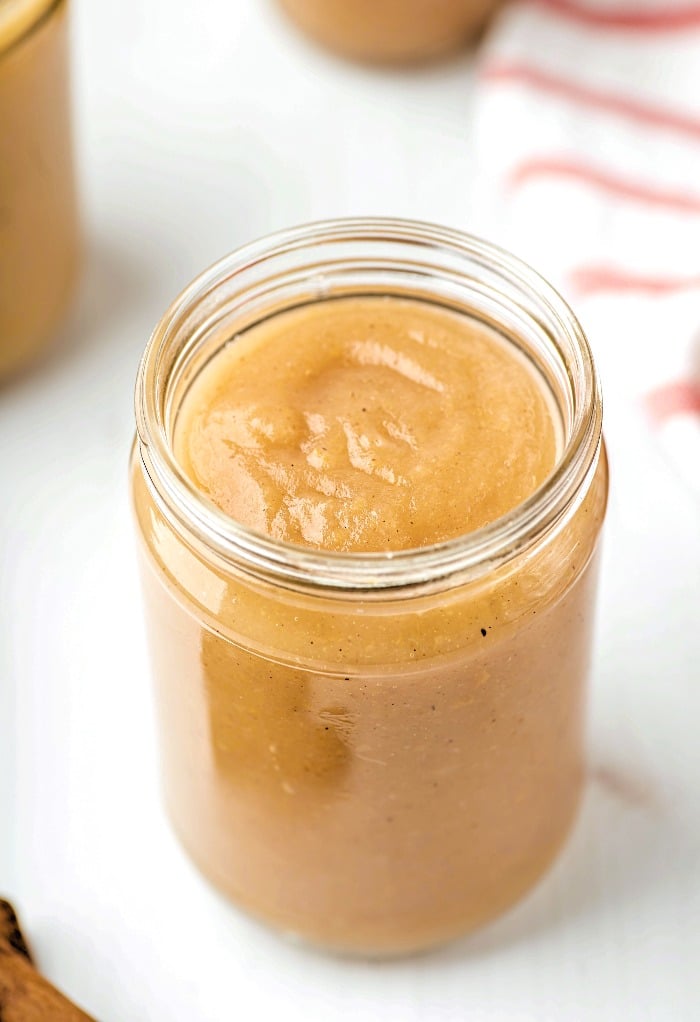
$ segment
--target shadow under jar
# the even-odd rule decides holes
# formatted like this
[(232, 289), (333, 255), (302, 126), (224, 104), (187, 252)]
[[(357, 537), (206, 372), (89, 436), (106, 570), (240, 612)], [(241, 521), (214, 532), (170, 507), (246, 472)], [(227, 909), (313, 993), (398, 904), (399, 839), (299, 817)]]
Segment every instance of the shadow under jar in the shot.
[[(596, 581), (596, 547), (606, 507), (607, 483), (598, 382), (585, 336), (568, 306), (535, 272), (497, 248), (453, 230), (394, 220), (347, 220), (311, 225), (250, 244), (204, 273), (173, 303), (150, 339), (138, 376), (132, 479), (151, 654), (156, 684), (165, 797), (174, 828), (202, 873), (237, 904), (282, 930), (340, 951), (377, 955), (411, 952), (458, 936), (500, 913), (531, 887), (555, 856), (574, 819), (584, 774), (584, 710)], [(332, 319), (352, 302), (383, 302), (384, 323), (414, 307), (463, 324), (465, 346), (489, 336), (532, 374), (549, 403), (558, 438), (552, 469), (534, 491), (505, 514), (465, 533), (420, 548), (353, 552), (316, 548), (263, 534), (224, 512), (194, 483), (175, 442), (188, 401), (208, 372), (258, 331), (310, 310)], [(355, 396), (362, 412), (369, 411), (364, 373), (381, 362), (405, 388), (425, 383), (442, 400), (449, 388), (370, 336), (367, 341), (333, 403)], [(234, 430), (256, 454), (249, 427), (267, 431), (259, 399), (288, 364), (277, 357), (260, 371), (255, 414), (244, 429), (232, 411)], [(434, 479), (434, 521), (448, 515), (442, 478)], [(432, 341), (421, 325), (406, 335), (428, 355)], [(393, 383), (371, 398), (382, 407)], [(331, 344), (329, 330), (318, 332), (318, 346)], [(483, 480), (463, 495), (469, 503)]]
[(73, 294), (79, 259), (79, 235), (73, 164), (70, 109), (68, 23), (67, 0), (0, 0), (0, 378), (10, 374), (32, 361), (50, 341)]
[(426, 61), (458, 49), (479, 33), (496, 10), (503, 6), (504, 0), (279, 0), (283, 8), (309, 35), (336, 52), (358, 60), (382, 63), (409, 63)]

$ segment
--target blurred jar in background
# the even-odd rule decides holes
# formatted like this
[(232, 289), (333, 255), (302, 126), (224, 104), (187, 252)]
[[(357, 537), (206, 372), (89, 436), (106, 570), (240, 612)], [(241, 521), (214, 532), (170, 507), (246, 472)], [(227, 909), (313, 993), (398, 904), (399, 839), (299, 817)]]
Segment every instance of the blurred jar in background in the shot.
[(280, 0), (281, 4), (298, 24), (312, 36), (335, 51), (356, 59), (377, 62), (415, 62), (427, 60), (455, 50), (482, 29), (491, 15), (503, 4), (504, 0)]
[(71, 140), (67, 0), (0, 0), (0, 377), (4, 377), (31, 361), (50, 341), (72, 295), (77, 273), (79, 238)]

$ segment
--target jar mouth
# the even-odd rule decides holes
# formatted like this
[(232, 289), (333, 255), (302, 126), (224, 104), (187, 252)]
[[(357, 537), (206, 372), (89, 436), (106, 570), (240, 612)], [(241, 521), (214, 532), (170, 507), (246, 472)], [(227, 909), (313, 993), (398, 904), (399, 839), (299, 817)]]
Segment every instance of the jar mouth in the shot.
[(55, 8), (59, 6), (65, 0), (0, 0), (0, 57), (33, 32)]
[[(394, 590), (431, 591), (481, 576), (535, 544), (579, 506), (597, 464), (603, 423), (599, 381), (587, 339), (571, 308), (553, 287), (525, 263), (491, 243), (449, 228), (415, 221), (379, 218), (351, 218), (314, 223), (269, 235), (243, 247), (211, 266), (180, 293), (153, 331), (138, 370), (135, 398), (138, 450), (147, 485), (161, 511), (186, 542), (223, 562), (228, 568), (296, 590), (353, 590), (368, 598)], [(257, 532), (228, 516), (200, 493), (179, 466), (172, 449), (172, 421), (178, 398), (211, 352), (256, 322), (299, 304), (367, 293), (427, 298), (488, 322), (522, 345), (553, 385), (564, 421), (564, 445), (554, 471), (530, 497), (503, 516), (474, 531), (434, 545), (410, 549), (362, 554), (319, 550), (286, 542)]]

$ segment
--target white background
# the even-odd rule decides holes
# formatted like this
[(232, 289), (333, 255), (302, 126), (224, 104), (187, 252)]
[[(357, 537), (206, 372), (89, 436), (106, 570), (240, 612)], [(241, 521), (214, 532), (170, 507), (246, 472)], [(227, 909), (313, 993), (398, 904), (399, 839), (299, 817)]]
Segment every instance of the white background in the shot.
[(468, 55), (441, 68), (411, 73), (371, 72), (336, 62), (303, 42), (264, 0), (76, 0), (73, 13), (78, 146), (87, 240), (84, 282), (74, 310), (49, 359), (31, 374), (0, 389), (0, 889), (17, 903), (43, 971), (102, 1021), (243, 1019), (513, 1022), (690, 1022), (700, 1018), (700, 548), (698, 505), (609, 385), (608, 428), (614, 483), (608, 527), (592, 701), (591, 778), (578, 827), (561, 860), (535, 892), (504, 919), (472, 938), (424, 958), (382, 965), (343, 961), (293, 946), (238, 916), (206, 889), (175, 844), (159, 807), (154, 732), (126, 486), (134, 372), (150, 329), (176, 292), (201, 269), (239, 244), (272, 229), (325, 216), (368, 213), (412, 216), (488, 232), (472, 199), (477, 155), (469, 141), (475, 70)]

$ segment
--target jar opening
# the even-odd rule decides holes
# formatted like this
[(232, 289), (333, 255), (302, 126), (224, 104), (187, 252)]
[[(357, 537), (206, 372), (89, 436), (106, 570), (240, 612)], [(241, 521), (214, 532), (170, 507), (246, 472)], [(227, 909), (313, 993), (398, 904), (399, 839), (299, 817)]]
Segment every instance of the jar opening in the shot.
[[(357, 591), (367, 598), (398, 589), (421, 591), (448, 587), (488, 572), (534, 544), (578, 506), (597, 463), (602, 413), (598, 380), (587, 340), (573, 313), (558, 293), (527, 265), (493, 245), (457, 231), (417, 222), (385, 219), (349, 219), (321, 223), (281, 232), (243, 247), (199, 276), (174, 302), (152, 334), (139, 369), (136, 390), (138, 448), (146, 481), (163, 514), (185, 539), (236, 570), (295, 589)], [(560, 414), (563, 438), (560, 458), (552, 474), (524, 503), (482, 528), (431, 547), (366, 554), (329, 552), (298, 546), (257, 533), (226, 515), (200, 494), (178, 465), (171, 448), (174, 423), (185, 392), (205, 364), (232, 338), (268, 318), (297, 306), (344, 297), (370, 295), (409, 297), (464, 313), (501, 333), (535, 364), (551, 391)]]

